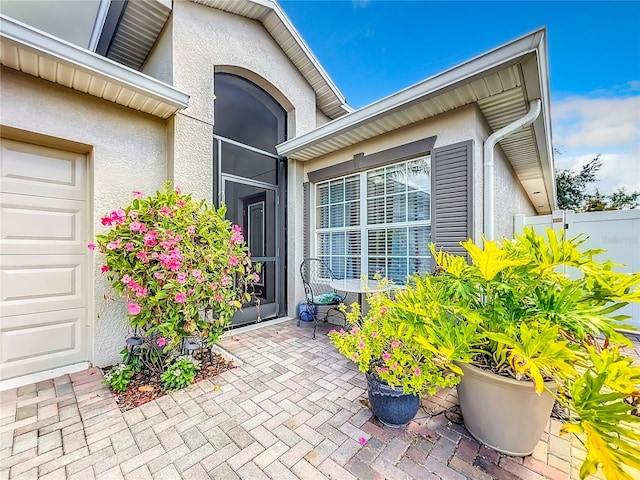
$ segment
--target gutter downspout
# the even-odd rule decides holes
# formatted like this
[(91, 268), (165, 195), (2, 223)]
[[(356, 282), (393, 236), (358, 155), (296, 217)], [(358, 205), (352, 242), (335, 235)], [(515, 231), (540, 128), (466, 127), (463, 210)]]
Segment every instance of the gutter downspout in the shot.
[(541, 99), (535, 99), (530, 102), (528, 114), (495, 132), (488, 137), (484, 144), (484, 236), (487, 241), (493, 240), (494, 232), (494, 203), (493, 199), (494, 195), (494, 148), (497, 142), (521, 128), (523, 128), (534, 122), (541, 112)]

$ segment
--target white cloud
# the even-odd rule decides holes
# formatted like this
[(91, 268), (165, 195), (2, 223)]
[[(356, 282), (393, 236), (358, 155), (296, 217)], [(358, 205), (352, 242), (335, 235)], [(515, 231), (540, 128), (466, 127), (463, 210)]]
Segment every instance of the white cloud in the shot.
[[(575, 96), (552, 102), (553, 141), (556, 148), (560, 150), (561, 155), (556, 155), (556, 167), (560, 169), (570, 168), (575, 171), (599, 154), (603, 164), (597, 176), (599, 180), (596, 185), (602, 193), (609, 193), (615, 189), (624, 186), (628, 189), (640, 191), (640, 95), (617, 97), (605, 96), (605, 92), (595, 92), (590, 96)], [(615, 93), (637, 91), (640, 87), (640, 81), (632, 81), (620, 86), (615, 86), (606, 93), (610, 94)]]
[[(640, 168), (639, 151), (617, 154), (601, 154), (600, 158), (602, 162), (602, 166), (597, 175), (598, 181), (590, 186), (589, 191), (593, 193), (597, 187), (602, 193), (610, 193), (619, 188), (624, 187), (629, 191), (640, 191)], [(560, 170), (569, 169), (577, 173), (585, 165), (597, 156), (598, 152), (576, 156), (556, 155), (556, 168)]]
[(352, 0), (352, 1), (354, 8), (364, 8), (372, 1), (370, 0)]

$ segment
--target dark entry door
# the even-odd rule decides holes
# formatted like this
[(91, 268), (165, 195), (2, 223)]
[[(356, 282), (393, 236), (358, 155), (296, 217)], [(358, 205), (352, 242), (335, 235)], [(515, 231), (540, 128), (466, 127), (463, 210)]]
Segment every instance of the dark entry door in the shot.
[(279, 277), (280, 268), (278, 251), (279, 231), (279, 219), (277, 214), (278, 198), (278, 191), (277, 187), (246, 179), (223, 175), (222, 201), (227, 205), (227, 218), (234, 223), (241, 226), (251, 254), (253, 262), (261, 264), (260, 280), (256, 283), (255, 292), (256, 301), (243, 306), (242, 311), (237, 312), (232, 319), (233, 326), (254, 322), (259, 319), (263, 319), (276, 316), (279, 310), (278, 300), (280, 295), (279, 288), (281, 283)]

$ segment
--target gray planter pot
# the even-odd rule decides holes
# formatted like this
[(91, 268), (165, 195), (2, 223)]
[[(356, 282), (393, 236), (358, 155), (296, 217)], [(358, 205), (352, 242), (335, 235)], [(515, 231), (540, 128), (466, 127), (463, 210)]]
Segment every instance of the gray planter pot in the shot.
[[(536, 394), (531, 381), (521, 381), (497, 375), (470, 365), (459, 363), (464, 375), (457, 387), (461, 411), (463, 416), (465, 426), (474, 438), (491, 448), (505, 454), (513, 456), (527, 456), (533, 452), (549, 419), (554, 402), (553, 396), (545, 390), (541, 395)], [(548, 382), (544, 385), (555, 393), (557, 388), (554, 382)]]

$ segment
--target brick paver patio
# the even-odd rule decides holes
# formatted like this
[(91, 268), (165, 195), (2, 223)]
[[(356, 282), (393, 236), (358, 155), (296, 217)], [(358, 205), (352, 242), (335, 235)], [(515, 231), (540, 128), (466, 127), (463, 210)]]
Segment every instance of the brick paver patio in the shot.
[[(318, 338), (312, 341), (310, 327), (296, 327), (294, 319), (226, 337), (219, 345), (241, 361), (242, 365), (217, 377), (213, 382), (205, 381), (122, 414), (108, 390), (101, 383), (101, 370), (93, 369), (1, 393), (0, 450), (0, 479), (210, 479), (276, 480), (367, 479), (561, 479), (575, 479), (584, 453), (579, 442), (559, 436), (560, 423), (552, 418), (534, 454), (523, 459), (503, 456), (476, 443), (464, 428), (438, 413), (456, 404), (455, 390), (444, 391), (424, 402), (424, 408), (405, 430), (383, 427), (366, 408), (366, 382), (354, 366), (335, 351), (320, 328)], [(636, 356), (640, 357), (640, 337), (634, 336)]]

